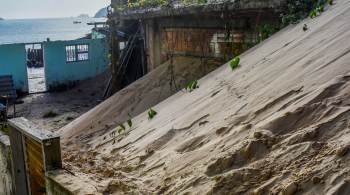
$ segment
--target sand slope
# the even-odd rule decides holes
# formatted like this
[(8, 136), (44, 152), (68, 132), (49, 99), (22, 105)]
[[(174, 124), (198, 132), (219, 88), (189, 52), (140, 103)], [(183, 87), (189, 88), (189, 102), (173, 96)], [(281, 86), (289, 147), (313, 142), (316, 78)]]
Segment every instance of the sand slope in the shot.
[(136, 116), (182, 89), (187, 83), (195, 79), (200, 78), (223, 64), (214, 59), (206, 59), (202, 61), (201, 59), (192, 57), (175, 57), (173, 61), (173, 70), (171, 67), (169, 61), (160, 66), (142, 78), (114, 95), (110, 98), (76, 120), (61, 129), (62, 138), (64, 143), (74, 143), (78, 140), (82, 141), (92, 137), (96, 134), (102, 134), (121, 123), (129, 119), (129, 116)]
[[(350, 144), (350, 0), (336, 0), (334, 6), (327, 8), (323, 14), (315, 19), (308, 19), (295, 26), (290, 26), (241, 56), (241, 67), (232, 72), (226, 64), (198, 81), (200, 87), (191, 93), (179, 92), (154, 107), (158, 114), (153, 120), (147, 120), (147, 113), (142, 113), (133, 119), (133, 127), (121, 135), (116, 134), (115, 144), (111, 131), (87, 137), (81, 142), (73, 143), (82, 146), (78, 152), (66, 150), (65, 157), (65, 165), (72, 171), (89, 180), (99, 193), (120, 194), (140, 193), (147, 194), (317, 194), (350, 194), (350, 156), (348, 151)], [(305, 23), (310, 27), (305, 33), (301, 28)], [(101, 118), (109, 118), (100, 110)], [(119, 96), (128, 95), (127, 91), (122, 91)], [(117, 104), (112, 100), (108, 100), (106, 104)], [(156, 97), (158, 93), (151, 93), (151, 97)]]

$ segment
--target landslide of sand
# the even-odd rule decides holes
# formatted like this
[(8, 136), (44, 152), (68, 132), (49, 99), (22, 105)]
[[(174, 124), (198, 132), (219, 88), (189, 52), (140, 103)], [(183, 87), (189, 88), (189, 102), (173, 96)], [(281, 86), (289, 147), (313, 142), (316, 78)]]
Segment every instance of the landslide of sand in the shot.
[[(350, 156), (349, 151), (350, 142), (350, 0), (338, 0), (320, 16), (314, 19), (307, 19), (296, 25), (290, 26), (241, 56), (241, 66), (233, 72), (226, 64), (198, 81), (200, 87), (192, 92), (179, 92), (154, 107), (158, 114), (150, 121), (145, 111), (132, 119), (133, 126), (120, 135), (111, 129), (105, 133), (95, 134), (75, 144), (81, 144), (79, 151), (70, 151), (65, 153), (65, 167), (88, 181), (96, 188), (93, 194), (103, 193), (110, 194), (281, 194), (350, 194)], [(94, 117), (107, 118), (106, 111), (94, 110), (99, 113)], [(118, 100), (109, 99), (105, 108), (118, 104)], [(125, 89), (119, 95), (129, 99), (138, 97), (130, 96)], [(305, 32), (301, 29), (305, 23), (310, 29)], [(149, 97), (157, 98), (158, 93), (154, 92)], [(82, 131), (80, 136), (90, 135)], [(137, 85), (142, 85), (144, 81), (140, 80)], [(117, 116), (122, 109), (116, 111)]]
[(153, 71), (148, 74), (143, 78), (139, 80), (117, 93), (87, 113), (83, 115), (76, 120), (61, 129), (60, 131), (62, 135), (63, 143), (71, 143), (88, 142), (91, 138), (105, 133), (112, 128), (114, 128), (119, 124), (129, 119), (129, 116), (136, 116), (182, 89), (188, 82), (202, 77), (217, 68), (223, 63), (218, 60), (212, 59), (202, 59), (194, 57), (174, 57), (172, 67), (169, 61), (161, 65)]

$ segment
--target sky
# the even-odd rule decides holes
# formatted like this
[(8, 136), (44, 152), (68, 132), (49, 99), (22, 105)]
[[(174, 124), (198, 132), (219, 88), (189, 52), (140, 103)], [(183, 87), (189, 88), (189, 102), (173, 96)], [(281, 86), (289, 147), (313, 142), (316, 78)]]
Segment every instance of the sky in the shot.
[(7, 19), (14, 19), (37, 18), (51, 18), (68, 17), (77, 16), (81, 14), (89, 14), (90, 16), (94, 16), (96, 12), (100, 9), (109, 5), (111, 0), (0, 0), (0, 17)]

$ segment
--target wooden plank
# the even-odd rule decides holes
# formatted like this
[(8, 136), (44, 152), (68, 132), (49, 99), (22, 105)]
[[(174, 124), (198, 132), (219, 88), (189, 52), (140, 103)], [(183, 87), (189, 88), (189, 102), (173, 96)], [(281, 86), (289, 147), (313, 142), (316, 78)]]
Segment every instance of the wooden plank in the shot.
[(63, 168), (62, 167), (61, 153), (60, 144), (60, 139), (58, 138), (53, 138), (55, 139), (45, 140), (43, 142), (44, 152), (45, 156), (44, 158), (45, 170), (48, 171), (59, 169)]
[(27, 183), (24, 154), (23, 147), (22, 136), (21, 132), (20, 132), (15, 129), (11, 127), (9, 132), (12, 154), (12, 158), (14, 169), (15, 188), (16, 194), (21, 194), (25, 195), (28, 194)]
[(30, 146), (34, 148), (33, 149), (37, 150), (38, 152), (39, 150), (42, 156), (42, 144), (30, 138), (28, 139), (27, 137), (26, 142), (27, 145), (32, 145)]
[(31, 194), (34, 195), (38, 195), (45, 194), (44, 190), (46, 185), (45, 180), (44, 162), (43, 157), (43, 153), (42, 155), (43, 148), (41, 143), (33, 140), (29, 137), (25, 136), (26, 148), (26, 154), (27, 158), (26, 160), (28, 171), (28, 178), (29, 178)]
[(27, 156), (30, 156), (32, 162), (36, 164), (41, 168), (44, 169), (43, 158), (44, 157), (40, 156), (35, 155), (32, 151), (34, 150), (30, 148), (27, 148)]

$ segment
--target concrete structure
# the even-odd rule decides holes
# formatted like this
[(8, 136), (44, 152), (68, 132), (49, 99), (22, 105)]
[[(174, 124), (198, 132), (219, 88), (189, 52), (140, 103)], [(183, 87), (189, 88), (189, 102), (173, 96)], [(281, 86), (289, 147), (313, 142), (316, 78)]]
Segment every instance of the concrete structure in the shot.
[[(174, 1), (169, 5), (161, 7), (145, 8), (135, 8), (123, 11), (117, 11), (113, 14), (112, 19), (116, 24), (120, 24), (117, 28), (131, 32), (130, 24), (139, 23), (143, 29), (148, 68), (148, 72), (168, 60), (170, 55), (194, 55), (200, 57), (221, 57), (229, 59), (230, 57), (238, 55), (256, 44), (260, 41), (260, 30), (263, 25), (267, 25), (273, 28), (280, 25), (280, 13), (286, 0), (249, 0), (247, 1), (224, 1), (220, 3), (215, 2), (204, 4), (194, 4), (188, 5), (182, 4), (182, 1)], [(112, 0), (112, 7), (116, 10), (125, 2), (118, 0)]]
[[(105, 39), (95, 38), (97, 39), (85, 39), (66, 41), (52, 41), (40, 43), (43, 48), (45, 75), (45, 79), (47, 90), (65, 89), (79, 81), (93, 77), (107, 70), (108, 64), (108, 48)], [(10, 44), (6, 45), (0, 45), (0, 75), (12, 75), (16, 89), (21, 92), (28, 93), (28, 83), (27, 62), (25, 44)], [(79, 51), (80, 46), (86, 50)]]
[(9, 134), (11, 146), (11, 155), (14, 172), (13, 178), (15, 189), (15, 193), (19, 195), (31, 194), (34, 195), (46, 194), (46, 173), (49, 171), (60, 169), (62, 168), (60, 141), (60, 137), (48, 131), (43, 130), (24, 118), (16, 118), (8, 121), (9, 123)]
[(0, 45), (0, 75), (12, 75), (13, 77), (15, 88), (20, 91), (24, 92), (28, 92), (28, 80), (26, 62), (26, 56), (25, 45), (23, 44), (9, 44), (5, 45)]
[(14, 189), (12, 173), (11, 153), (10, 142), (9, 137), (2, 132), (0, 130), (0, 194), (3, 195), (14, 195)]
[(28, 194), (69, 195), (73, 194), (78, 190), (83, 194), (88, 194), (96, 189), (92, 186), (85, 183), (71, 173), (62, 169), (60, 142), (60, 137), (48, 131), (39, 128), (34, 124), (23, 118), (9, 119), (9, 128), (5, 133), (0, 130), (0, 195), (24, 195)]
[[(43, 45), (44, 50), (45, 72), (46, 85), (49, 90), (56, 90), (54, 89), (72, 85), (78, 81), (90, 78), (95, 76), (107, 70), (108, 62), (108, 53), (107, 44), (104, 39), (84, 39), (80, 40), (66, 41), (44, 42)], [(69, 62), (67, 62), (66, 46), (77, 46), (79, 45), (88, 45), (88, 60), (80, 60)]]

